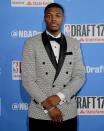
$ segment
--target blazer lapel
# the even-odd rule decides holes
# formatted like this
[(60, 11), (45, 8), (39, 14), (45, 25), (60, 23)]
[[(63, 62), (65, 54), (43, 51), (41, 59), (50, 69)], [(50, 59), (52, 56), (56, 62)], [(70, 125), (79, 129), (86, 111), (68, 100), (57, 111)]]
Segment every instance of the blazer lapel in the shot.
[(50, 59), (50, 60), (52, 63), (55, 69), (57, 70), (57, 63), (54, 53), (52, 49), (49, 41), (45, 30), (42, 34), (42, 40), (47, 53)]
[(65, 37), (62, 33), (62, 44), (60, 44), (60, 52), (58, 64), (56, 72), (54, 79), (53, 83), (55, 81), (59, 74), (64, 62), (65, 58), (65, 53), (67, 49), (67, 42)]

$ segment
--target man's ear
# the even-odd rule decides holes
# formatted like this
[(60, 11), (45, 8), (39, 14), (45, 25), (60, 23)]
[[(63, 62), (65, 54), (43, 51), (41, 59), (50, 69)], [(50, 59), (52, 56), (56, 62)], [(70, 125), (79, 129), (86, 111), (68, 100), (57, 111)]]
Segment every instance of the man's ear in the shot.
[(63, 25), (65, 20), (63, 15), (62, 23)]
[(46, 22), (45, 15), (44, 16), (44, 22)]
[(65, 19), (65, 16), (63, 14), (63, 19), (62, 23), (64, 23)]

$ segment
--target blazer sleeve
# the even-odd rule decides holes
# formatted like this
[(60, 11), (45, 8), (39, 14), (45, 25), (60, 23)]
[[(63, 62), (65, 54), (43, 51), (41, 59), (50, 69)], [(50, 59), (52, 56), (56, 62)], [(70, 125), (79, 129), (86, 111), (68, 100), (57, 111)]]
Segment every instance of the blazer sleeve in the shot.
[(60, 90), (62, 91), (60, 92), (64, 94), (67, 101), (70, 102), (71, 98), (79, 91), (83, 84), (85, 80), (85, 68), (83, 64), (82, 56), (80, 47), (80, 43), (79, 41), (74, 39), (75, 40), (74, 43), (71, 43), (75, 46), (74, 49), (75, 47), (74, 51), (75, 49), (74, 54), (74, 61), (72, 69), (72, 73), (71, 80), (69, 80), (69, 81), (64, 89)]
[(29, 41), (28, 39), (24, 45), (22, 59), (21, 66), (22, 78), (22, 82), (24, 87), (30, 95), (34, 101), (40, 104), (43, 100), (45, 100), (47, 98), (46, 94), (42, 92), (42, 91), (38, 86), (36, 82), (36, 71), (35, 56), (35, 52), (33, 47), (31, 43), (31, 42), (30, 38)]

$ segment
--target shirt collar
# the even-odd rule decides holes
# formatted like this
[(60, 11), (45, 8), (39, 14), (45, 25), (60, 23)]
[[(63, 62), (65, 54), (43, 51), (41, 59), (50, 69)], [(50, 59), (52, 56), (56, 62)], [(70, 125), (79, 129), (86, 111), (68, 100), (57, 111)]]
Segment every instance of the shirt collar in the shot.
[(61, 31), (56, 37), (51, 34), (51, 33), (46, 30), (46, 33), (54, 38), (58, 38), (61, 37)]

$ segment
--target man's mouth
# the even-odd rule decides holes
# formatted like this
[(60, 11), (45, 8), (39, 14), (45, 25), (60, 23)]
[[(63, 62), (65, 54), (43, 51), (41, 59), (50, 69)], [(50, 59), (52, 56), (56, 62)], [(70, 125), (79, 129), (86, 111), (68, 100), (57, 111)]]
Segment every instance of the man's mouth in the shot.
[(57, 25), (55, 24), (51, 24), (51, 27), (57, 27)]

